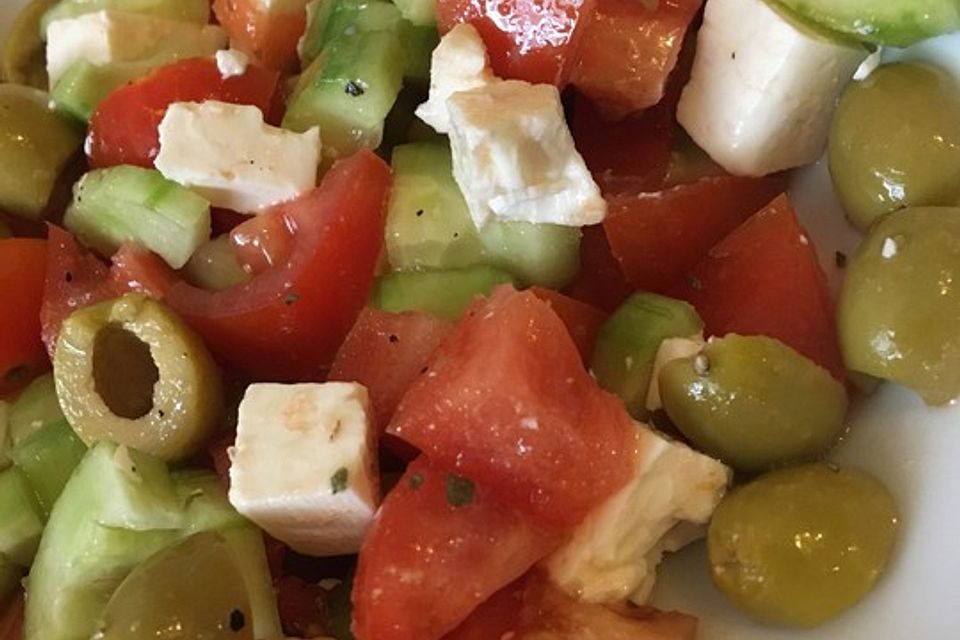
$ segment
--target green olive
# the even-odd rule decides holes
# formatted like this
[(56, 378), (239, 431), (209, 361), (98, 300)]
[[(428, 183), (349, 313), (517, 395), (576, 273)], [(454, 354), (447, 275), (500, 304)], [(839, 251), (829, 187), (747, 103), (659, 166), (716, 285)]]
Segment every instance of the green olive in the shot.
[(911, 208), (891, 214), (874, 227), (849, 264), (839, 303), (838, 329), (844, 360), (849, 368), (884, 379), (898, 382), (916, 391), (930, 404), (944, 404), (960, 395), (960, 208)]
[(844, 387), (823, 368), (779, 341), (761, 336), (741, 336), (732, 334), (720, 339), (711, 340), (697, 356), (671, 361), (660, 371), (659, 382), (662, 401), (669, 418), (696, 447), (741, 470), (755, 471), (781, 464), (814, 458), (832, 446), (841, 434), (848, 401)]
[(815, 626), (843, 612), (869, 593), (886, 567), (894, 546), (899, 523), (897, 506), (887, 489), (871, 475), (856, 469), (841, 469), (825, 464), (812, 464), (771, 472), (727, 494), (715, 512), (708, 531), (708, 549), (714, 583), (735, 604), (760, 620), (795, 626)]
[(133, 570), (118, 587), (107, 604), (99, 630), (93, 637), (99, 640), (140, 640), (147, 638), (162, 640), (186, 639), (209, 640), (253, 640), (254, 636), (251, 621), (251, 608), (242, 573), (233, 552), (224, 538), (217, 533), (207, 532), (196, 534), (150, 558)]
[(50, 109), (48, 94), (25, 86), (10, 84), (0, 84), (0, 209), (26, 218), (38, 219), (44, 211), (60, 175), (81, 144), (82, 133), (67, 119)]
[(222, 405), (222, 386), (219, 372), (200, 338), (163, 304), (140, 294), (127, 295), (76, 311), (64, 323), (59, 336), (54, 357), (54, 371), (57, 393), (65, 416), (80, 438), (88, 445), (105, 438), (169, 461), (182, 459), (196, 451), (214, 431)]
[(864, 231), (884, 214), (908, 206), (950, 206), (960, 202), (960, 99), (960, 87), (950, 75), (934, 67), (917, 64), (890, 64), (878, 68), (865, 80), (851, 84), (841, 99), (832, 124), (829, 147), (829, 162), (835, 188), (851, 221)]
[(41, 36), (41, 18), (51, 6), (55, 4), (55, 0), (33, 0), (19, 14), (11, 29), (10, 33), (2, 51), (2, 79), (6, 82), (31, 86), (40, 89), (48, 89), (48, 78), (46, 70), (45, 44)]

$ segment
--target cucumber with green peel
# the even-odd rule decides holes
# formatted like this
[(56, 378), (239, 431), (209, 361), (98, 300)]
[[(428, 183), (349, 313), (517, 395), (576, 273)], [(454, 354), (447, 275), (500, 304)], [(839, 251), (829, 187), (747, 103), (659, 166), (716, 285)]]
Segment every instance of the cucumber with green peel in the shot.
[(398, 8), (402, 16), (411, 23), (416, 26), (431, 27), (436, 27), (436, 12), (434, 0), (394, 0), (394, 3)]
[(393, 313), (405, 311), (419, 311), (433, 314), (444, 319), (455, 321), (476, 295), (488, 295), (497, 284), (516, 284), (512, 276), (506, 272), (489, 266), (475, 266), (469, 268), (440, 271), (408, 272), (395, 272), (379, 278), (375, 286), (370, 304), (376, 308)]
[(141, 14), (204, 25), (210, 21), (210, 0), (61, 0), (41, 18), (41, 33), (45, 35), (49, 24), (55, 20), (75, 17), (104, 10), (113, 10)]
[(125, 165), (88, 172), (74, 187), (73, 200), (65, 215), (64, 225), (84, 243), (106, 256), (110, 255), (125, 242), (133, 242), (160, 255), (173, 268), (183, 268), (195, 250), (209, 239), (211, 229), (210, 206), (205, 199), (186, 188), (165, 178), (157, 171)]
[(351, 36), (361, 33), (380, 31), (394, 31), (399, 33), (401, 18), (399, 10), (391, 3), (384, 0), (321, 0), (310, 9), (308, 26), (298, 48), (302, 65), (306, 68), (322, 53), (325, 47), (342, 36)]
[(580, 228), (541, 223), (513, 222), (488, 222), (479, 234), (486, 253), (488, 263), (510, 272), (521, 285), (539, 285), (558, 289), (569, 283), (579, 271), (579, 254), (581, 235)]
[(51, 424), (65, 420), (56, 393), (54, 378), (51, 372), (35, 378), (20, 394), (10, 408), (8, 416), (10, 440), (14, 447), (32, 434)]
[(311, 64), (301, 77), (284, 117), (283, 127), (297, 131), (304, 131), (318, 125), (322, 133), (324, 158), (328, 162), (347, 156), (362, 148), (375, 148), (380, 145), (383, 135), (384, 121), (391, 109), (402, 85), (405, 66), (405, 58), (399, 35), (394, 31), (377, 31), (341, 36), (326, 46), (322, 55)]
[(25, 568), (30, 566), (34, 558), (43, 528), (43, 520), (40, 507), (26, 478), (21, 471), (14, 467), (0, 473), (0, 554), (16, 565)]
[(403, 20), (400, 27), (406, 58), (406, 64), (404, 76), (406, 82), (425, 88), (429, 88), (431, 62), (433, 51), (439, 43), (439, 36), (436, 26), (419, 26)]
[(801, 19), (836, 33), (841, 37), (878, 45), (905, 47), (925, 39), (960, 29), (960, 3), (954, 0), (767, 0), (769, 4), (786, 8)]
[(642, 292), (633, 295), (609, 317), (599, 330), (591, 361), (591, 370), (602, 387), (622, 397), (632, 417), (643, 419), (647, 417), (646, 401), (657, 353), (664, 339), (686, 337), (701, 333), (704, 325), (696, 311), (686, 302), (650, 293)]
[(17, 469), (23, 473), (34, 493), (41, 509), (43, 520), (47, 520), (57, 499), (62, 492), (73, 471), (83, 457), (87, 448), (64, 419), (45, 425), (18, 443), (10, 452), (10, 456)]

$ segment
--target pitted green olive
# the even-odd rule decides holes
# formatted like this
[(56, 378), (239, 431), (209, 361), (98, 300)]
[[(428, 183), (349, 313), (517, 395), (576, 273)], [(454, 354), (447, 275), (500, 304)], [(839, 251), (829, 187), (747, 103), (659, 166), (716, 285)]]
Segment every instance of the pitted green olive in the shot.
[(848, 403), (844, 387), (824, 369), (779, 341), (761, 336), (741, 336), (732, 334), (708, 343), (699, 355), (666, 363), (659, 376), (660, 395), (667, 414), (684, 435), (698, 448), (741, 470), (754, 471), (785, 463), (814, 458), (827, 450), (840, 437)]

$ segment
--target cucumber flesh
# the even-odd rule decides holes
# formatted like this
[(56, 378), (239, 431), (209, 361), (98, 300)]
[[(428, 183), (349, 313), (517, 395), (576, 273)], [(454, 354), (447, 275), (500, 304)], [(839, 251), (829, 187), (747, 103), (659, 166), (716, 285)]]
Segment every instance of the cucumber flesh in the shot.
[(104, 10), (114, 10), (141, 14), (204, 25), (209, 22), (210, 10), (209, 0), (61, 0), (48, 11), (41, 19), (41, 33), (45, 35), (49, 24), (55, 20), (75, 17)]
[(220, 291), (246, 282), (251, 279), (251, 274), (244, 269), (231, 246), (229, 234), (223, 234), (200, 246), (193, 254), (181, 272), (190, 284), (211, 291)]
[(41, 509), (34, 496), (33, 491), (23, 474), (17, 468), (10, 468), (0, 473), (0, 554), (19, 567), (29, 567), (34, 558), (43, 528)]
[(618, 395), (624, 400), (631, 415), (641, 420), (647, 417), (646, 400), (657, 353), (664, 339), (675, 337), (687, 337), (703, 331), (703, 322), (693, 308), (686, 302), (654, 294), (642, 292), (630, 297), (600, 328), (591, 361), (591, 369), (601, 386)]
[(123, 242), (133, 242), (160, 255), (173, 268), (183, 268), (195, 250), (209, 239), (211, 227), (209, 203), (199, 195), (165, 178), (157, 171), (123, 165), (89, 172), (75, 185), (73, 199), (64, 219), (64, 225), (85, 244), (109, 257)]
[(10, 408), (9, 418), (9, 431), (12, 444), (15, 446), (35, 432), (50, 424), (60, 422), (65, 420), (57, 398), (53, 374), (49, 373), (36, 378), (24, 389)]
[(434, 0), (393, 0), (403, 17), (415, 26), (432, 27), (436, 27), (436, 13)]
[(351, 36), (360, 33), (380, 31), (395, 31), (400, 28), (401, 16), (397, 8), (392, 4), (383, 0), (321, 0), (311, 12), (308, 26), (299, 48), (302, 65), (306, 68), (318, 57), (326, 46), (342, 36)]
[(480, 235), (487, 257), (487, 262), (512, 273), (522, 285), (539, 285), (558, 289), (569, 283), (579, 271), (579, 253), (581, 232), (579, 228), (548, 224), (537, 224), (522, 222), (494, 222), (487, 223)]
[(24, 475), (33, 490), (41, 509), (44, 522), (48, 518), (56, 501), (76, 467), (85, 454), (87, 448), (76, 435), (65, 420), (45, 424), (41, 429), (27, 437), (11, 450), (10, 456), (16, 466)]
[(790, 0), (766, 0), (772, 4), (781, 6), (793, 12), (799, 17), (834, 32), (872, 44), (905, 47), (925, 39), (960, 29), (960, 4), (955, 0)]
[(432, 52), (439, 43), (439, 35), (435, 26), (419, 26), (403, 20), (401, 24), (401, 30), (406, 57), (405, 80), (409, 83), (425, 88), (429, 87)]
[(516, 284), (511, 275), (493, 267), (477, 266), (457, 270), (425, 272), (397, 272), (382, 277), (376, 282), (371, 305), (379, 309), (394, 313), (405, 311), (422, 311), (452, 321), (457, 319), (475, 296), (489, 294), (496, 285), (505, 283)]

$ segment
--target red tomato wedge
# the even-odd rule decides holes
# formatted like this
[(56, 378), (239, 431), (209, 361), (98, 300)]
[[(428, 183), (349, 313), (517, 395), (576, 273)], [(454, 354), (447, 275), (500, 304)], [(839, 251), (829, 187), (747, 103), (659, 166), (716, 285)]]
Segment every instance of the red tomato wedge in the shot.
[(474, 486), (429, 464), (422, 457), (411, 464), (397, 486), (388, 494), (361, 548), (352, 596), (354, 607), (353, 633), (358, 640), (436, 640), (462, 622), (484, 600), (519, 577), (560, 543), (560, 539), (537, 530), (528, 519), (501, 503), (481, 483)]
[(500, 591), (485, 602), (457, 629), (446, 636), (443, 640), (499, 640), (506, 637), (512, 640), (587, 640), (695, 640), (697, 627), (697, 618), (676, 612), (662, 612), (649, 608), (635, 608), (618, 613), (602, 605), (581, 601), (566, 594), (550, 584), (549, 580), (541, 571), (533, 570), (521, 579)]
[(3, 302), (3, 312), (0, 316), (0, 397), (11, 394), (50, 366), (41, 337), (40, 312), (44, 285), (47, 245), (44, 240), (34, 239), (9, 238), (0, 240), (0, 290)]
[(417, 455), (416, 449), (393, 436), (383, 433), (406, 391), (423, 372), (432, 354), (454, 329), (450, 323), (427, 313), (413, 312), (391, 313), (367, 307), (363, 310), (338, 351), (330, 371), (329, 380), (361, 382), (369, 390), (376, 429), (384, 437), (381, 441), (390, 452), (408, 461)]
[(589, 362), (599, 328), (607, 318), (607, 314), (595, 307), (547, 288), (536, 286), (530, 289), (537, 297), (549, 303), (552, 309), (563, 322), (577, 347), (584, 362)]
[(663, 98), (670, 73), (676, 66), (687, 30), (702, 5), (702, 0), (596, 0), (596, 11), (584, 28), (570, 82), (609, 112), (623, 115), (641, 110), (656, 104)]
[(255, 235), (257, 226), (271, 227), (279, 219), (294, 239), (289, 255), (254, 276), (250, 281), (215, 293), (179, 281), (171, 287), (165, 300), (205, 339), (207, 345), (221, 361), (257, 379), (284, 381), (324, 380), (337, 350), (364, 305), (373, 282), (374, 273), (382, 247), (386, 199), (391, 182), (390, 168), (370, 151), (362, 151), (350, 158), (337, 163), (325, 176), (320, 186), (297, 200), (277, 206), (245, 223), (247, 235)]
[(820, 266), (812, 243), (798, 221), (787, 197), (783, 195), (750, 218), (709, 251), (707, 255), (671, 293), (693, 304), (705, 322), (707, 334), (720, 336), (730, 333), (767, 336), (776, 338), (824, 367), (840, 380), (846, 379), (836, 336), (833, 306), (825, 275)]
[(611, 313), (634, 292), (627, 283), (620, 266), (613, 254), (602, 225), (583, 228), (580, 252), (580, 270), (575, 279), (564, 289), (564, 293), (577, 300)]
[(218, 21), (228, 33), (232, 46), (246, 53), (259, 63), (268, 68), (286, 71), (295, 71), (298, 65), (297, 45), (306, 28), (306, 9), (301, 9), (290, 12), (280, 12), (268, 10), (257, 0), (214, 0), (213, 9)]
[(596, 0), (436, 0), (438, 26), (442, 35), (459, 23), (469, 22), (479, 31), (488, 49), (492, 68), (497, 75), (504, 78), (525, 80), (534, 83), (550, 83), (561, 87), (566, 83), (572, 67), (573, 57), (584, 23), (591, 16)]
[(123, 245), (111, 258), (110, 278), (113, 289), (118, 292), (137, 291), (158, 299), (162, 299), (170, 288), (178, 279), (176, 273), (157, 255), (137, 245), (129, 243)]
[(126, 163), (153, 169), (153, 162), (159, 151), (159, 139), (158, 128), (169, 105), (175, 102), (199, 102), (210, 100), (257, 106), (263, 111), (268, 122), (278, 124), (280, 113), (279, 73), (250, 64), (242, 75), (223, 78), (213, 58), (196, 58), (181, 61), (162, 67), (145, 78), (114, 91), (95, 110), (90, 123), (88, 154), (92, 167), (107, 167)]
[(405, 395), (387, 431), (415, 445), (438, 467), (458, 472), (489, 488), (499, 499), (547, 526), (565, 530), (578, 524), (590, 510), (625, 484), (631, 472), (635, 431), (621, 400), (601, 390), (584, 368), (578, 351), (563, 323), (549, 305), (529, 292), (517, 292), (507, 285), (496, 289), (490, 298), (473, 303), (435, 355), (428, 372), (421, 376)]
[(727, 176), (716, 176), (650, 193), (626, 193), (608, 197), (608, 215), (603, 225), (614, 256), (618, 261), (627, 281), (633, 288), (662, 293), (671, 288), (706, 255), (709, 249), (749, 217), (768, 204), (786, 188), (786, 181), (778, 177), (756, 179)]

